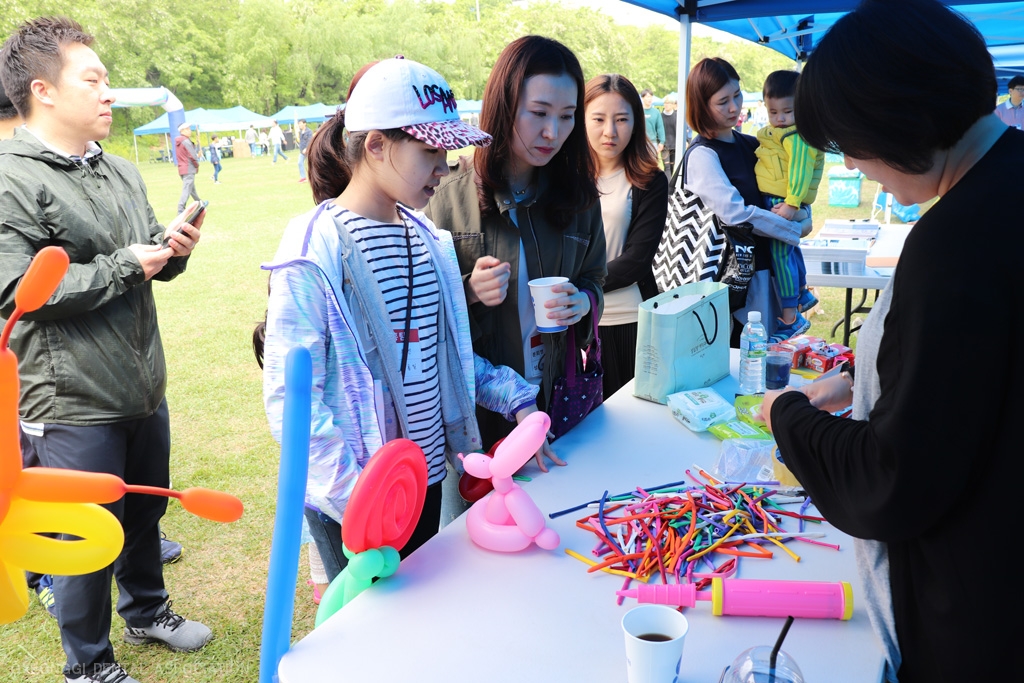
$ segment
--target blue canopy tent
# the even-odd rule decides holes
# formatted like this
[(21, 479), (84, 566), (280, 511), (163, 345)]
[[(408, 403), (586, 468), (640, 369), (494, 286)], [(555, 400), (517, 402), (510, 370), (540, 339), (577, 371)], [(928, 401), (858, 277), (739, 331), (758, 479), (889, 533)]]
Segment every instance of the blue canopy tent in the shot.
[(234, 130), (240, 131), (250, 126), (259, 127), (270, 127), (273, 123), (273, 118), (258, 114), (238, 104), (238, 106), (221, 110), (210, 110), (216, 113), (216, 119), (199, 123), (199, 130), (205, 132), (212, 132)]
[[(628, 3), (678, 19), (681, 27), (680, 36), (678, 91), (684, 94), (690, 63), (691, 24), (699, 23), (766, 46), (794, 60), (803, 61), (809, 56), (820, 37), (841, 17), (859, 5), (859, 0), (623, 0)], [(993, 54), (998, 76), (1006, 79), (1024, 70), (1024, 1), (1005, 2), (977, 0), (942, 0), (947, 4), (963, 14), (977, 26)], [(677, 155), (681, 155), (684, 135), (677, 137)], [(685, 101), (682, 97), (680, 103), (681, 119), (685, 121)]]
[[(183, 121), (194, 126), (199, 130), (230, 130), (236, 127), (232, 122), (228, 128), (206, 128), (202, 126), (218, 126), (226, 124), (223, 112), (228, 110), (208, 110), (201, 108), (185, 111)], [(172, 127), (167, 112), (156, 119), (133, 130), (134, 135), (161, 134), (169, 134), (176, 131), (177, 126)]]
[[(680, 0), (624, 0), (631, 4), (679, 19), (684, 24), (699, 23), (769, 47), (795, 60), (803, 60), (812, 52), (815, 42), (841, 17), (859, 4), (859, 0)], [(989, 46), (1024, 45), (1024, 2), (1001, 2), (989, 0), (946, 0), (945, 3), (968, 17), (984, 35)]]
[(997, 76), (1002, 84), (1015, 76), (1024, 76), (1024, 45), (1004, 45), (998, 46), (990, 47), (990, 53), (992, 54)]
[[(176, 132), (179, 125), (186, 122), (193, 125), (198, 130), (203, 130), (202, 125), (217, 124), (221, 119), (220, 110), (207, 110), (202, 107), (183, 112), (177, 112), (177, 117), (172, 116), (173, 112), (164, 113), (156, 119), (133, 130), (134, 136), (153, 134), (160, 134), (165, 135), (165, 145), (169, 146), (169, 137)], [(173, 162), (176, 158), (172, 148), (168, 153), (169, 160)], [(136, 144), (136, 157), (137, 155), (137, 142)], [(221, 128), (214, 128), (215, 131)]]
[(343, 108), (344, 105), (326, 105), (320, 102), (309, 105), (290, 105), (285, 107), (270, 117), (280, 122), (285, 121), (296, 122), (301, 119), (309, 123), (320, 123), (334, 116), (339, 108)]
[[(183, 119), (177, 122), (169, 119), (169, 112), (150, 122), (133, 130), (134, 136), (153, 134), (174, 135), (180, 122), (192, 124), (197, 131), (208, 133), (226, 131), (236, 131), (240, 133), (251, 125), (258, 127), (270, 127), (273, 119), (255, 113), (241, 106), (226, 109), (210, 109), (198, 108), (184, 112)], [(173, 162), (174, 157), (172, 152), (169, 156)]]
[(467, 114), (478, 114), (481, 112), (482, 100), (469, 100), (457, 99), (455, 104), (460, 115)]

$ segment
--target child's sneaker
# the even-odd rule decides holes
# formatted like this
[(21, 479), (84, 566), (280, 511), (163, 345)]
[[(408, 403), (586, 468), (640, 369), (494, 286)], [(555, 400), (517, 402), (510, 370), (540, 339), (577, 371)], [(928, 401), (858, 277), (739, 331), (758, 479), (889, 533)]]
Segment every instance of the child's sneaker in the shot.
[(805, 288), (801, 292), (797, 302), (799, 312), (801, 313), (806, 312), (811, 309), (819, 303), (819, 301), (809, 289)]
[(183, 547), (180, 543), (167, 538), (165, 533), (161, 532), (161, 559), (163, 564), (171, 564), (176, 562), (181, 559), (182, 555)]
[(55, 595), (53, 589), (53, 580), (51, 575), (47, 574), (41, 577), (38, 584), (34, 588), (39, 601), (51, 617), (56, 618)]
[(806, 332), (811, 327), (811, 323), (805, 318), (801, 314), (797, 313), (793, 322), (789, 324), (784, 323), (780, 318), (779, 323), (774, 334), (769, 339), (769, 343), (779, 343)]

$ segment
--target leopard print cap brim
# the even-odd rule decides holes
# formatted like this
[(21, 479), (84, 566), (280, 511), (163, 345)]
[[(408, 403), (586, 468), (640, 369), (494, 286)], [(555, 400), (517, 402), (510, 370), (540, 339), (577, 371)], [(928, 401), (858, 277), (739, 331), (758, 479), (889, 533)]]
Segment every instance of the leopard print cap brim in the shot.
[(492, 141), (492, 136), (475, 127), (460, 120), (449, 120), (436, 122), (425, 123), (402, 127), (403, 130), (419, 140), (425, 143), (444, 150), (457, 150), (472, 146), (488, 146)]

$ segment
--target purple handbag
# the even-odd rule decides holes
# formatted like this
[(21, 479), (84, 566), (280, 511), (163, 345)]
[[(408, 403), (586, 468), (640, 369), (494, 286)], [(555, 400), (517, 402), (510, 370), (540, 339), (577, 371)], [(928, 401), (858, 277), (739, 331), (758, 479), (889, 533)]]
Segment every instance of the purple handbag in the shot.
[(601, 364), (601, 346), (598, 334), (598, 317), (595, 298), (591, 292), (585, 290), (590, 299), (593, 324), (593, 341), (587, 349), (582, 373), (577, 373), (577, 362), (580, 353), (575, 344), (574, 326), (568, 326), (566, 339), (567, 343), (565, 367), (565, 374), (555, 380), (548, 411), (551, 418), (551, 431), (555, 439), (565, 434), (580, 422), (595, 408), (603, 402), (603, 368)]

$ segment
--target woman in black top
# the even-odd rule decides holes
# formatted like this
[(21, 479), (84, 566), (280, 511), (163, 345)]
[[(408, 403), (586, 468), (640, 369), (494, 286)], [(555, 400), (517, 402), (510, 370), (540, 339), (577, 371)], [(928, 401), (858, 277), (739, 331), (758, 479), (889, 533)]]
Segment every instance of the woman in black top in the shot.
[[(1024, 133), (1007, 127), (992, 113), (997, 91), (992, 60), (978, 31), (959, 15), (934, 0), (868, 1), (835, 24), (813, 53), (800, 79), (795, 103), (802, 136), (814, 148), (844, 153), (847, 166), (859, 169), (906, 205), (941, 197), (911, 229), (890, 286), (891, 300), (875, 362), (879, 392), (867, 420), (843, 420), (829, 414), (853, 400), (850, 381), (841, 377), (782, 392), (767, 392), (763, 407), (786, 463), (830, 522), (855, 537), (882, 541), (888, 559), (891, 613), (894, 619), (900, 683), (1014, 679), (1018, 631), (1004, 625), (1024, 607), (1021, 591), (999, 578), (983, 586), (986, 575), (966, 561), (976, 549), (991, 552), (1007, 541), (1007, 521), (1019, 518), (1019, 501), (1003, 487), (1019, 466), (1018, 426), (1024, 409), (1024, 362), (1017, 350), (1024, 335), (1024, 312), (1019, 293), (1019, 254), (1024, 243), (1019, 220), (1007, 220), (1006, 202), (1020, 196)], [(978, 352), (994, 354), (997, 368), (971, 367), (972, 356), (953, 351), (963, 337), (948, 325), (963, 311), (980, 330)], [(984, 229), (985, 271), (959, 266)], [(856, 374), (858, 393), (865, 377)]]
[(640, 95), (629, 80), (619, 74), (606, 74), (592, 79), (586, 84), (584, 117), (589, 145), (596, 167), (608, 257), (608, 273), (604, 284), (605, 304), (599, 327), (604, 373), (603, 392), (606, 399), (634, 377), (639, 303), (658, 293), (652, 270), (653, 258), (665, 226), (668, 202), (668, 181), (658, 166), (654, 151), (647, 138)]

